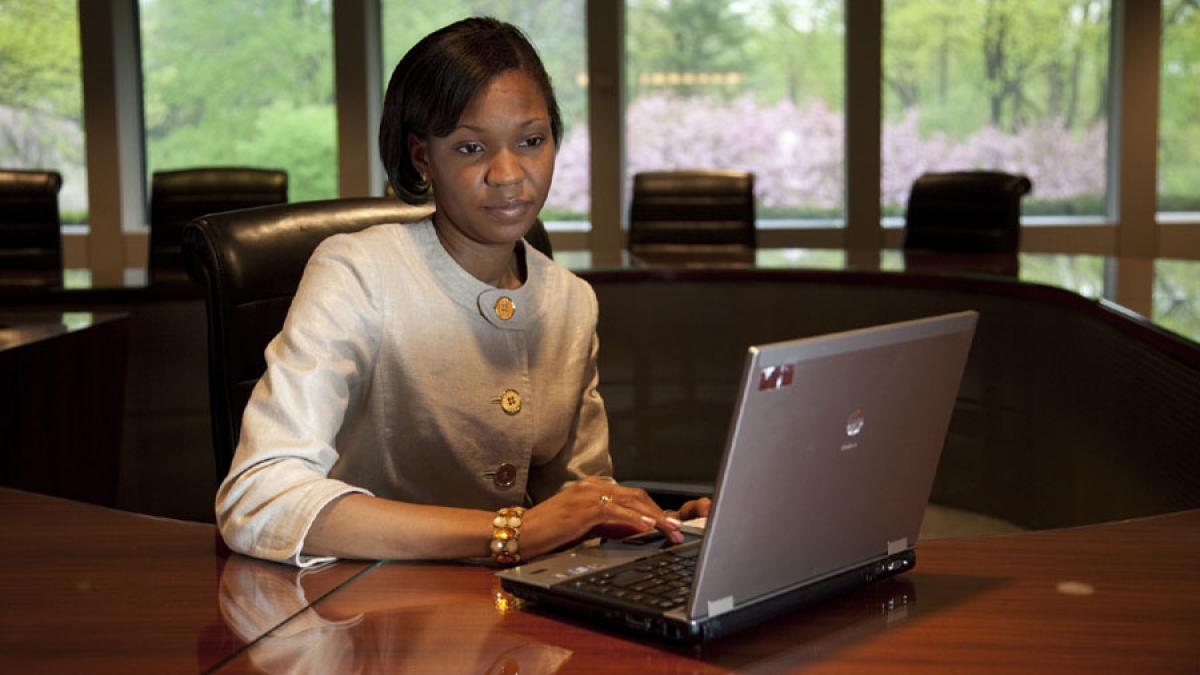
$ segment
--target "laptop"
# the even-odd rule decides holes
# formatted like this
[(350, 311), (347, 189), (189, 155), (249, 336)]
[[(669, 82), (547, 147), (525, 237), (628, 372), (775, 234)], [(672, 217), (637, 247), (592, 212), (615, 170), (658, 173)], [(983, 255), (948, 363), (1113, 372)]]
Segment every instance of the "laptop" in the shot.
[(955, 403), (978, 316), (972, 311), (748, 348), (737, 403), (715, 487), (713, 506), (702, 536), (690, 534), (676, 546), (655, 532), (617, 541), (595, 540), (497, 573), (506, 591), (540, 606), (675, 641), (700, 642), (728, 635), (786, 612), (912, 569), (916, 560), (914, 548)]

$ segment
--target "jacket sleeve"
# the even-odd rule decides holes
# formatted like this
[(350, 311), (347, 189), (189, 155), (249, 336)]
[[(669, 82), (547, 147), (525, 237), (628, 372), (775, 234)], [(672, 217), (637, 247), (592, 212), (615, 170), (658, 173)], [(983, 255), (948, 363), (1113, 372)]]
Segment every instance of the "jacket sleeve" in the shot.
[(322, 242), (308, 263), (283, 328), (265, 349), (266, 371), (255, 387), (244, 414), (239, 443), (229, 472), (216, 496), (216, 521), (227, 545), (233, 550), (260, 558), (290, 563), (303, 567), (331, 560), (302, 555), (305, 537), (318, 513), (333, 500), (347, 493), (367, 491), (328, 477), (339, 457), (334, 444), (348, 407), (371, 374), (378, 351), (382, 321), (379, 299), (371, 291), (379, 287), (369, 253), (353, 237), (340, 235)]
[(587, 295), (591, 302), (591, 337), (586, 367), (581, 380), (580, 395), (567, 441), (558, 454), (543, 466), (533, 468), (528, 486), (530, 497), (537, 503), (549, 498), (568, 484), (583, 477), (592, 476), (612, 479), (613, 469), (608, 444), (608, 426), (604, 402), (598, 390), (599, 379), (598, 364), (599, 340), (595, 329), (598, 310), (594, 292), (588, 286)]

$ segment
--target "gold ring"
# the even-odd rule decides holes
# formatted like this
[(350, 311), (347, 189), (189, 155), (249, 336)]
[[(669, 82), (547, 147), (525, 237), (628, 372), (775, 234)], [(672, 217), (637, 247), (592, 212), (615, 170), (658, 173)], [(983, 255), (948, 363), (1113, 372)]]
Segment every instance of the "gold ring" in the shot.
[(612, 501), (612, 497), (608, 495), (603, 495), (599, 497), (599, 504), (602, 506), (606, 505)]

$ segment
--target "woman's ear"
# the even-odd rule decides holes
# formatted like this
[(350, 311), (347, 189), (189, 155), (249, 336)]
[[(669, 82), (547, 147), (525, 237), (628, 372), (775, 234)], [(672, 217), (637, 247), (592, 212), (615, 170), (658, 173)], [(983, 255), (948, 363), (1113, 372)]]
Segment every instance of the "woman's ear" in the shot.
[(408, 136), (408, 147), (411, 163), (421, 176), (423, 182), (428, 182), (430, 173), (429, 160), (428, 143), (411, 132)]

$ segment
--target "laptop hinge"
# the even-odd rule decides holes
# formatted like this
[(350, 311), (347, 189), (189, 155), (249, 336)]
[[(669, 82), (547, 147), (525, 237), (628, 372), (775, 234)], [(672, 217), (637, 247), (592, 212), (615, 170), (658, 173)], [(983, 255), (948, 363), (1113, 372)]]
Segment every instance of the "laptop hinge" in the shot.
[(714, 601), (707, 601), (708, 617), (714, 617), (727, 612), (734, 608), (734, 598), (730, 595)]

